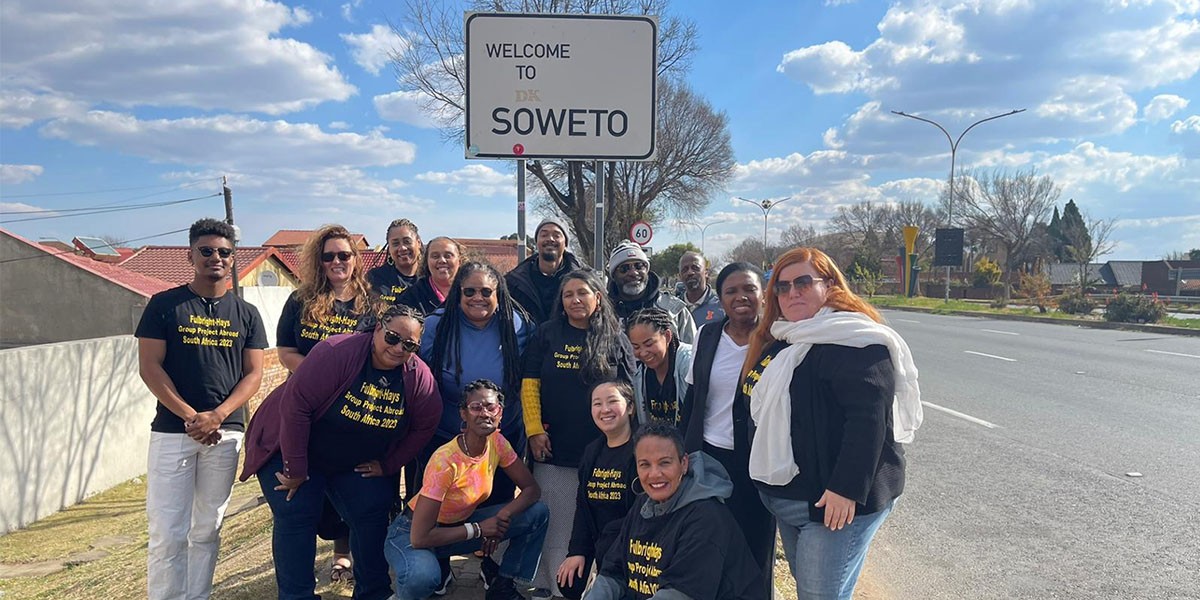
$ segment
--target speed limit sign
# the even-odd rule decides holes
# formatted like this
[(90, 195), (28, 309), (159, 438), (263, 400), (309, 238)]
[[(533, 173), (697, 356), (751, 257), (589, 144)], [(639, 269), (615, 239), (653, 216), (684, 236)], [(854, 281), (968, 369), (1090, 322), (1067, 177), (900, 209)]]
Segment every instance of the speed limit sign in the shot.
[(631, 226), (629, 234), (630, 239), (641, 246), (646, 246), (651, 242), (653, 234), (650, 224), (644, 221), (637, 221)]

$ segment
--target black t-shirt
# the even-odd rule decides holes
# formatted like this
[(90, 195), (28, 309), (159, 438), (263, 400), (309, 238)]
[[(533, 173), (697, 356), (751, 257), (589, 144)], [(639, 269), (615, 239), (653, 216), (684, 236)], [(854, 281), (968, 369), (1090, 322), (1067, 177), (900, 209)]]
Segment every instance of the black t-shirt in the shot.
[(743, 535), (728, 508), (716, 498), (698, 500), (658, 517), (645, 519), (638, 512), (649, 497), (641, 496), (624, 520), (621, 531), (601, 565), (600, 574), (626, 584), (626, 597), (641, 600), (651, 598), (661, 589), (674, 589), (694, 600), (750, 600), (761, 587), (758, 568), (749, 551)]
[[(585, 330), (573, 327), (566, 320), (553, 320), (536, 331), (526, 350), (522, 377), (540, 379), (541, 416), (551, 440), (551, 457), (547, 462), (554, 465), (577, 468), (585, 447), (594, 440), (603, 436), (592, 420), (588, 395), (589, 382), (583, 381), (580, 371), (580, 362), (587, 335)], [(607, 361), (616, 367), (617, 377), (628, 382), (632, 368), (632, 351), (626, 336), (618, 335), (617, 356), (610, 356)]]
[[(225, 401), (244, 376), (243, 351), (247, 349), (262, 349), (267, 347), (266, 331), (257, 308), (229, 291), (219, 299), (202, 298), (185, 285), (155, 294), (147, 304), (135, 333), (138, 338), (157, 339), (166, 341), (166, 353), (162, 365), (182, 399), (198, 413), (213, 410)], [(151, 431), (169, 433), (185, 433), (184, 421), (159, 402)], [(246, 411), (244, 406), (231, 414), (222, 424), (222, 428), (237, 431), (245, 430)]]
[(403, 275), (393, 265), (385, 263), (368, 271), (366, 275), (367, 280), (373, 290), (379, 297), (381, 301), (390, 305), (395, 304), (398, 296), (406, 289), (416, 284), (420, 278), (419, 273), (412, 276)]
[(367, 461), (382, 459), (389, 444), (405, 430), (407, 419), (402, 370), (398, 368), (390, 370), (380, 370), (372, 366), (370, 356), (354, 382), (312, 426), (308, 449), (310, 468), (327, 475), (349, 472), (356, 466)]
[(607, 552), (620, 529), (622, 520), (634, 503), (636, 496), (631, 488), (632, 482), (637, 477), (633, 439), (617, 447), (609, 447), (605, 438), (601, 437), (588, 445), (581, 460), (579, 471), (579, 483), (573, 527), (567, 555), (579, 555), (599, 562)]
[(355, 300), (342, 301), (334, 300), (333, 314), (320, 323), (303, 322), (303, 307), (297, 298), (297, 294), (293, 293), (284, 304), (277, 328), (276, 346), (296, 348), (301, 355), (307, 355), (318, 342), (332, 335), (355, 332), (361, 319), (367, 315), (355, 315)]
[(535, 262), (532, 268), (531, 279), (542, 306), (548, 314), (552, 311), (559, 293), (561, 281), (561, 277), (558, 273), (548, 276), (542, 273)]
[(656, 374), (652, 369), (646, 368), (644, 372), (644, 395), (647, 413), (651, 421), (661, 421), (679, 427), (679, 409), (675, 381), (675, 374), (674, 357), (669, 354), (667, 358), (668, 366), (668, 372), (663, 382), (659, 382)]

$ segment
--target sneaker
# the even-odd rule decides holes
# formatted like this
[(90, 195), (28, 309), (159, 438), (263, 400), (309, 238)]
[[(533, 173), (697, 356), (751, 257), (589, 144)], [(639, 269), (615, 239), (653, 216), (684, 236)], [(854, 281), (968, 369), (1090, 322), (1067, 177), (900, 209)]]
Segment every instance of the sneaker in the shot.
[(499, 576), (499, 565), (489, 557), (485, 557), (481, 559), (480, 568), (480, 576), (484, 590), (490, 589), (491, 585)]
[(542, 588), (538, 588), (533, 591), (531, 596), (532, 600), (550, 600), (554, 597), (551, 590), (546, 589)]
[(454, 575), (450, 565), (449, 558), (445, 559), (439, 559), (439, 566), (441, 567), (442, 575), (442, 582), (440, 587), (433, 592), (435, 596), (442, 596), (446, 595), (454, 579)]
[(511, 578), (497, 576), (493, 581), (490, 587), (486, 592), (485, 596), (485, 600), (525, 600), (523, 595), (517, 590), (513, 581)]

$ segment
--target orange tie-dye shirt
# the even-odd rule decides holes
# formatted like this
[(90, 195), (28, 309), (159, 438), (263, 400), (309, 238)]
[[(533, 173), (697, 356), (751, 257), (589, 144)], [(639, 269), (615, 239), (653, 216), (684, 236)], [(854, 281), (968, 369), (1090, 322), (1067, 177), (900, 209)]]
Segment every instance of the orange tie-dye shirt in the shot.
[(418, 495), (410, 501), (410, 507), (415, 508), (422, 496), (441, 503), (437, 521), (442, 524), (462, 523), (475, 511), (476, 507), (490, 496), (496, 469), (510, 466), (518, 457), (511, 445), (498, 430), (488, 437), (484, 453), (478, 457), (472, 458), (461, 451), (457, 437), (437, 449), (428, 462), (424, 474), (422, 487)]

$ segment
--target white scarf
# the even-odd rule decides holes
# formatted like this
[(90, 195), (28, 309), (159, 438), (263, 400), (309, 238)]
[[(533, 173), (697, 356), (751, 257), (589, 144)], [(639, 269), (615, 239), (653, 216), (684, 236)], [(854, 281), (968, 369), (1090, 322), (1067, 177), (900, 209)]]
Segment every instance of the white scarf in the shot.
[(877, 323), (864, 314), (856, 312), (836, 312), (825, 306), (811, 318), (795, 322), (779, 321), (771, 326), (772, 337), (792, 343), (776, 356), (764, 370), (752, 391), (750, 412), (757, 428), (751, 448), (749, 470), (752, 479), (772, 485), (786, 485), (799, 473), (793, 454), (791, 439), (791, 402), (789, 390), (794, 372), (814, 344), (831, 344), (859, 348), (877, 344), (886, 346), (891, 357), (895, 376), (895, 396), (893, 404), (893, 434), (896, 442), (910, 443), (923, 418), (916, 368), (909, 348), (903, 339), (890, 327)]

